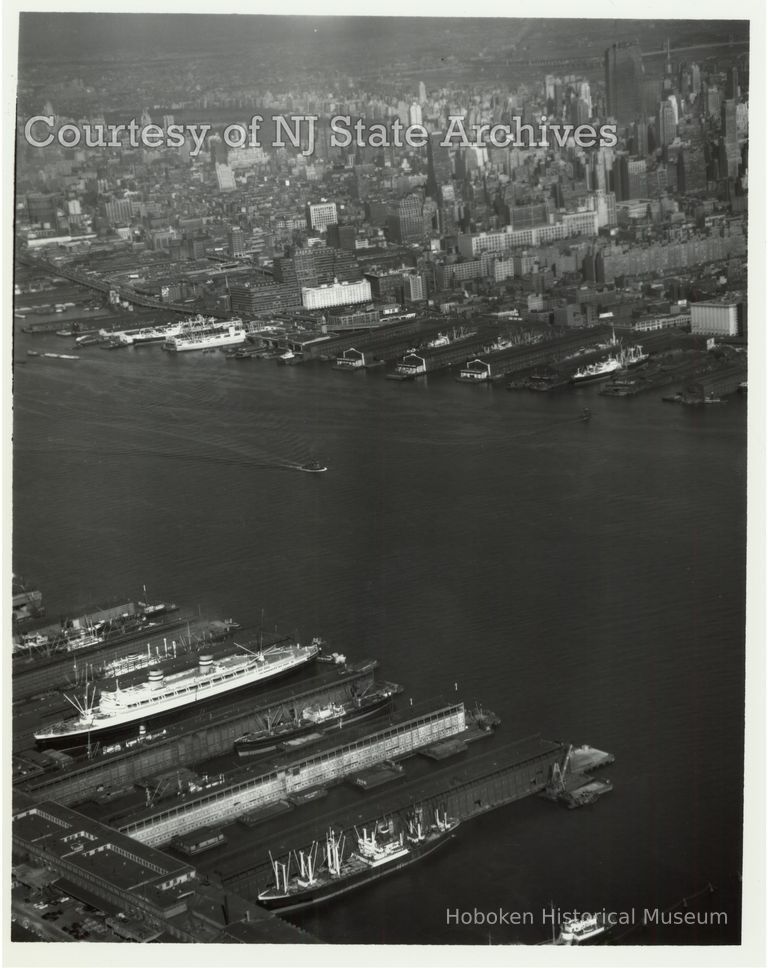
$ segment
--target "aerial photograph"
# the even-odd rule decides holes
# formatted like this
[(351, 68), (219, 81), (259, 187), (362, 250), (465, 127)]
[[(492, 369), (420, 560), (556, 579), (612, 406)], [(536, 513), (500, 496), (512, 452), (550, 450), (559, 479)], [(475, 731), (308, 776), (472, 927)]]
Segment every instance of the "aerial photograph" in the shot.
[[(6, 210), (12, 416), (8, 637), (6, 946), (20, 964), (55, 963), (60, 944), (109, 942), (120, 956), (151, 965), (136, 944), (441, 946), (467, 958), (469, 946), (699, 947), (704, 959), (746, 943), (748, 894), (761, 880), (743, 866), (749, 778), (748, 669), (755, 642), (747, 632), (749, 251), (750, 89), (764, 78), (755, 23), (735, 5), (717, 8), (734, 19), (577, 19), (443, 16), (19, 11), (7, 141), (14, 166)], [(765, 306), (752, 300), (759, 330)]]

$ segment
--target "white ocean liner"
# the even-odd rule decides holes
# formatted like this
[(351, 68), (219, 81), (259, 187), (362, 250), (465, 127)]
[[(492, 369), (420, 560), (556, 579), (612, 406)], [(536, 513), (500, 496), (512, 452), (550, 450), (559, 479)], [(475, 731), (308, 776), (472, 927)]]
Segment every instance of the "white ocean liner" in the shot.
[(79, 713), (78, 717), (41, 728), (33, 734), (38, 742), (54, 744), (63, 741), (94, 739), (120, 731), (135, 723), (144, 723), (150, 719), (176, 711), (195, 703), (204, 702), (249, 685), (253, 685), (291, 671), (316, 658), (321, 649), (317, 639), (308, 646), (296, 644), (280, 645), (258, 652), (247, 651), (215, 660), (209, 655), (200, 655), (198, 667), (165, 676), (161, 668), (150, 669), (148, 681), (123, 689), (117, 683), (114, 691), (101, 690), (98, 704), (86, 695), (85, 701), (66, 696)]

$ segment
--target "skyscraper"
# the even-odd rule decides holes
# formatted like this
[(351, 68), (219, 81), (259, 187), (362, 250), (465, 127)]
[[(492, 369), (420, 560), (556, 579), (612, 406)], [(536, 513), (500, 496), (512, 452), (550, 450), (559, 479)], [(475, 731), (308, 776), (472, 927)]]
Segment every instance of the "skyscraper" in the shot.
[(721, 132), (726, 141), (730, 143), (735, 143), (737, 139), (736, 108), (735, 100), (727, 99), (721, 103)]
[(637, 43), (626, 43), (615, 44), (606, 50), (604, 59), (608, 115), (616, 119), (619, 124), (628, 125), (642, 113), (642, 85), (644, 74), (641, 51)]
[(674, 108), (669, 100), (664, 100), (659, 105), (657, 131), (658, 141), (659, 145), (664, 146), (672, 143), (676, 137), (677, 129)]
[(737, 178), (741, 157), (737, 134), (736, 111), (736, 104), (734, 100), (726, 99), (721, 106), (721, 134), (719, 155), (720, 177)]
[(632, 137), (634, 149), (634, 155), (638, 157), (646, 157), (649, 153), (648, 125), (643, 118), (632, 125)]
[(232, 227), (229, 231), (229, 254), (236, 258), (245, 256), (245, 238), (242, 229), (238, 227)]
[(720, 89), (714, 86), (709, 86), (706, 90), (706, 113), (712, 116), (717, 116), (720, 112), (722, 100)]
[(215, 169), (219, 190), (223, 192), (234, 191), (236, 187), (234, 172), (227, 164), (216, 164)]
[(425, 230), (422, 199), (416, 194), (407, 196), (399, 201), (395, 210), (389, 216), (387, 222), (388, 235), (390, 240), (403, 243), (422, 240)]
[(622, 154), (616, 157), (611, 173), (611, 181), (616, 200), (620, 202), (630, 199), (628, 160), (626, 155)]
[(427, 146), (428, 166), (427, 192), (432, 198), (439, 199), (439, 186), (450, 182), (452, 177), (452, 168), (451, 159), (448, 148), (442, 144), (444, 133), (439, 131), (430, 133)]
[(639, 159), (637, 160), (628, 160), (627, 164), (628, 190), (627, 199), (646, 198), (648, 193), (647, 164), (646, 159)]
[(681, 150), (678, 155), (677, 169), (678, 191), (682, 193), (698, 193), (706, 191), (707, 187), (706, 161), (701, 144), (693, 144), (688, 148)]

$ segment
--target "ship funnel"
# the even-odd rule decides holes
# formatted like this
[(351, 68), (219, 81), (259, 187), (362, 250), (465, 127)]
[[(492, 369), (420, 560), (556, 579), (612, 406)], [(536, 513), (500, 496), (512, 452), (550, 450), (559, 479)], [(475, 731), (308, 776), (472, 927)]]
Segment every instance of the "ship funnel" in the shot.
[(155, 690), (160, 688), (163, 686), (164, 674), (161, 669), (152, 669), (149, 673), (148, 682), (151, 689)]
[(213, 658), (210, 654), (200, 655), (199, 662), (199, 674), (207, 674), (213, 671)]

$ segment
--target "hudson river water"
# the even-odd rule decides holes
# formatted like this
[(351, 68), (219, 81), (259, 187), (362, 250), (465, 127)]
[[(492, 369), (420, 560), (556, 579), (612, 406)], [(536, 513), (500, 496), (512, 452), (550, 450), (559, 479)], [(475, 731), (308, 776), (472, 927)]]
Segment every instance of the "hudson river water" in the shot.
[[(550, 395), (461, 386), (445, 375), (399, 385), (378, 374), (340, 374), (321, 364), (282, 369), (272, 361), (227, 361), (220, 353), (173, 356), (153, 347), (121, 350), (81, 349), (79, 362), (25, 357), (26, 350), (70, 352), (62, 337), (17, 337), (15, 384), (14, 570), (42, 591), (51, 618), (118, 595), (164, 598), (252, 626), (260, 622), (307, 638), (319, 633), (350, 658), (379, 657), (382, 676), (404, 684), (407, 696), (477, 698), (500, 715), (506, 740), (538, 733), (612, 751), (614, 791), (593, 806), (571, 812), (537, 798), (508, 806), (464, 825), (450, 847), (399, 875), (301, 920), (327, 942), (498, 943), (547, 939), (541, 908), (619, 911), (669, 908), (710, 883), (718, 889), (706, 909), (727, 912), (727, 925), (677, 927), (627, 937), (627, 943), (733, 943), (739, 936), (744, 659), (746, 402), (698, 409), (665, 405), (656, 394), (630, 401), (601, 398), (594, 387)], [(451, 926), (445, 910), (534, 912), (533, 927)], [(322, 476), (297, 472), (294, 466), (316, 457), (330, 468)], [(594, 411), (590, 424), (577, 419), (586, 404)]]

